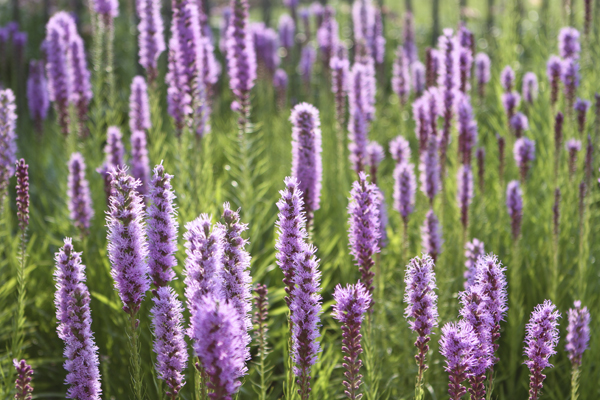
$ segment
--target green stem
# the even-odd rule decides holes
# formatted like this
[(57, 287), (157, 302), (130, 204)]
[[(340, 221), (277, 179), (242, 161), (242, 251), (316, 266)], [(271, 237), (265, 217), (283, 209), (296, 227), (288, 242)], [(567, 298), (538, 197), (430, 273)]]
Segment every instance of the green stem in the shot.
[(26, 289), (25, 277), (26, 255), (26, 237), (24, 229), (21, 233), (20, 243), (18, 259), (19, 259), (19, 263), (16, 276), (17, 280), (17, 313), (14, 320), (13, 327), (13, 331), (12, 354), (14, 359), (21, 360), (24, 332), (23, 334), (25, 315), (24, 317)]
[(140, 348), (140, 341), (138, 327), (139, 322), (133, 313), (129, 315), (130, 323), (129, 329), (131, 330), (129, 336), (130, 352), (131, 372), (132, 386), (134, 393), (135, 400), (143, 400), (142, 378)]
[(574, 366), (572, 370), (571, 383), (571, 396), (570, 400), (577, 400), (579, 395), (578, 394), (579, 383), (580, 373), (580, 369), (577, 365), (575, 368)]

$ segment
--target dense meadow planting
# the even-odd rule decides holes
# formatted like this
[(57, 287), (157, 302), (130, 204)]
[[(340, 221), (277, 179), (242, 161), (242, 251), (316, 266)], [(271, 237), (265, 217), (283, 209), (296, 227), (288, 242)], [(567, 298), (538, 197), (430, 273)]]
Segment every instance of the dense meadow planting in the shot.
[(591, 399), (600, 398), (600, 342), (594, 334), (600, 326), (599, 228), (600, 52), (600, 0), (327, 1), (91, 0), (56, 1), (14, 0), (0, 5), (0, 399), (155, 399)]

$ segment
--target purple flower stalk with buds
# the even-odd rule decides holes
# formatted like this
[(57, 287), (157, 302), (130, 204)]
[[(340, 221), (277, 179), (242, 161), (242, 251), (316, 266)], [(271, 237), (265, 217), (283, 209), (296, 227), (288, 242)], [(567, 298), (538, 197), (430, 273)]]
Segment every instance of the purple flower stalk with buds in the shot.
[(279, 19), (278, 24), (279, 41), (282, 47), (288, 50), (292, 48), (294, 44), (295, 30), (295, 24), (293, 19), (287, 14), (282, 14)]
[(562, 74), (562, 60), (557, 55), (551, 55), (547, 63), (547, 68), (546, 72), (548, 80), (550, 84), (550, 99), (552, 106), (556, 103), (558, 99), (559, 88), (559, 84)]
[(361, 395), (359, 389), (362, 382), (362, 376), (360, 373), (362, 362), (360, 355), (363, 351), (361, 345), (361, 326), (365, 315), (371, 303), (371, 295), (360, 282), (354, 285), (349, 285), (344, 288), (340, 285), (336, 286), (333, 296), (336, 303), (333, 307), (333, 311), (332, 316), (341, 323), (342, 335), (342, 351), (345, 353), (343, 366), (345, 369), (344, 375), (346, 379), (343, 383), (346, 388), (345, 393), (349, 399), (360, 399)]
[(499, 174), (501, 181), (503, 181), (504, 175), (504, 170), (505, 158), (504, 154), (505, 150), (505, 141), (504, 137), (497, 133), (496, 136), (498, 146), (499, 162)]
[(131, 93), (129, 99), (129, 126), (131, 132), (138, 131), (144, 131), (151, 128), (150, 111), (146, 81), (142, 76), (134, 76), (131, 86)]
[(309, 43), (302, 48), (301, 55), (298, 68), (302, 77), (303, 81), (306, 85), (310, 85), (311, 80), (312, 76), (313, 68), (317, 56), (316, 51)]
[(522, 137), (515, 142), (513, 153), (514, 155), (515, 161), (520, 170), (521, 180), (522, 183), (525, 183), (529, 169), (530, 169), (531, 163), (535, 158), (535, 142), (525, 137)]
[(458, 146), (460, 158), (463, 165), (471, 165), (472, 150), (477, 141), (477, 124), (473, 115), (473, 112), (469, 97), (464, 95), (459, 99), (457, 112), (458, 116)]
[(579, 368), (581, 365), (583, 352), (588, 349), (590, 337), (590, 313), (586, 306), (582, 308), (581, 301), (574, 301), (574, 308), (569, 309), (568, 314), (568, 320), (567, 335), (566, 339), (567, 343), (565, 347), (571, 361), (573, 368)]
[(397, 164), (404, 164), (410, 162), (411, 156), (411, 150), (408, 142), (403, 136), (399, 135), (390, 141), (389, 146), (390, 154)]
[(322, 176), (322, 165), (321, 154), (322, 150), (321, 141), (321, 133), (319, 111), (313, 106), (307, 103), (300, 103), (293, 108), (290, 118), (292, 125), (292, 176), (295, 177), (298, 183), (298, 189), (302, 192), (305, 208), (307, 220), (307, 224), (309, 227), (313, 217), (314, 211), (318, 210), (320, 206), (320, 199)]
[(338, 46), (338, 50), (333, 54), (329, 64), (331, 70), (332, 90), (335, 98), (336, 114), (336, 120), (340, 130), (345, 126), (346, 102), (346, 96), (348, 91), (349, 77), (349, 71), (350, 65), (344, 50)]
[(522, 96), (525, 102), (532, 104), (537, 97), (539, 92), (538, 85), (537, 76), (532, 72), (528, 72), (523, 76), (522, 89)]
[(146, 70), (148, 81), (152, 84), (158, 76), (157, 64), (159, 56), (166, 49), (163, 32), (164, 28), (161, 13), (161, 2), (157, 0), (137, 0), (136, 5), (136, 9), (139, 20), (138, 29), (139, 64)]
[(457, 199), (461, 213), (461, 222), (464, 229), (467, 229), (468, 223), (469, 207), (473, 197), (473, 177), (470, 165), (463, 165), (459, 167), (457, 175), (457, 181), (458, 185), (457, 194)]
[(479, 258), (485, 255), (484, 243), (476, 238), (473, 239), (473, 240), (465, 244), (465, 265), (466, 269), (464, 275), (465, 280), (464, 284), (464, 288), (467, 289), (475, 284), (477, 273), (477, 262)]
[(480, 190), (483, 194), (485, 186), (485, 150), (483, 147), (479, 147), (476, 151), (476, 155), (478, 170), (478, 181)]
[(48, 80), (48, 87), (50, 100), (54, 103), (58, 116), (58, 120), (63, 134), (67, 135), (70, 121), (68, 112), (70, 93), (71, 95), (72, 87), (68, 54), (69, 50), (68, 36), (65, 27), (74, 24), (71, 16), (65, 12), (58, 12), (51, 17), (46, 26), (46, 52), (47, 56), (46, 65)]
[(438, 78), (438, 84), (442, 92), (444, 126), (440, 140), (440, 164), (443, 171), (445, 167), (446, 153), (450, 138), (450, 134), (456, 101), (456, 92), (459, 82), (457, 63), (457, 48), (458, 42), (452, 35), (452, 29), (444, 29), (443, 35), (439, 39), (439, 46), (443, 61), (440, 64), (441, 68), (441, 72)]
[(424, 64), (419, 61), (416, 61), (411, 64), (411, 77), (412, 87), (414, 91), (416, 96), (418, 97), (422, 95), (425, 89), (426, 81), (426, 72)]
[(478, 340), (471, 324), (462, 319), (459, 323), (447, 323), (442, 328), (442, 335), (439, 342), (440, 348), (440, 353), (446, 360), (445, 370), (449, 375), (449, 387), (448, 391), (451, 400), (460, 400), (466, 394), (467, 390), (462, 384), (470, 375), (470, 371), (474, 366), (476, 362), (474, 355)]
[(570, 109), (573, 105), (576, 90), (580, 83), (581, 76), (580, 76), (578, 59), (573, 58), (569, 58), (563, 61), (561, 69), (561, 79), (564, 86), (565, 96), (567, 103), (567, 107)]
[(477, 82), (478, 88), (478, 94), (482, 99), (485, 95), (485, 89), (487, 84), (490, 80), (491, 74), (490, 72), (491, 68), (491, 63), (490, 59), (488, 55), (484, 53), (478, 53), (475, 58), (475, 77)]
[(317, 31), (317, 41), (323, 64), (326, 69), (329, 68), (331, 58), (332, 58), (336, 49), (339, 44), (338, 29), (338, 24), (335, 18), (335, 9), (331, 6), (325, 6), (323, 22)]
[(465, 94), (469, 91), (470, 87), (471, 70), (473, 63), (473, 53), (472, 51), (474, 47), (473, 39), (473, 35), (463, 24), (458, 31), (459, 44), (458, 53), (459, 83), (458, 89)]
[(398, 163), (394, 170), (394, 208), (400, 213), (406, 229), (409, 215), (414, 211), (416, 187), (416, 180), (414, 172), (414, 165), (406, 162), (404, 163)]
[(19, 400), (32, 400), (33, 387), (31, 386), (32, 376), (34, 372), (31, 366), (23, 359), (19, 361), (17, 359), (13, 359), (13, 364), (16, 370), (17, 378), (15, 382), (15, 395), (14, 399)]
[(521, 228), (521, 224), (523, 212), (523, 206), (522, 191), (520, 187), (519, 181), (514, 180), (508, 183), (506, 197), (506, 203), (509, 215), (511, 219), (511, 229), (514, 241), (520, 236)]
[(430, 204), (433, 204), (433, 200), (440, 189), (440, 170), (438, 150), (438, 141), (437, 137), (430, 135), (427, 146), (426, 151), (423, 152), (420, 157), (419, 169), (420, 173), (421, 191), (429, 198)]
[(351, 196), (348, 208), (349, 216), (349, 241), (350, 251), (361, 274), (361, 281), (369, 293), (372, 294), (374, 289), (373, 284), (374, 273), (373, 268), (375, 263), (373, 258), (380, 250), (378, 243), (381, 236), (380, 227), (380, 217), (379, 208), (381, 200), (379, 189), (375, 185), (368, 182), (366, 173), (362, 172), (359, 175), (359, 180), (354, 182), (351, 192)]
[(560, 31), (558, 37), (558, 41), (559, 53), (562, 58), (579, 58), (579, 54), (581, 50), (581, 47), (579, 41), (580, 34), (578, 30), (574, 28), (570, 27), (563, 27)]
[(518, 92), (514, 91), (510, 92), (503, 93), (501, 97), (502, 101), (509, 123), (514, 115), (516, 108), (520, 105), (521, 98)]
[(406, 268), (405, 277), (404, 281), (406, 285), (404, 300), (406, 306), (404, 315), (408, 322), (411, 330), (417, 333), (418, 337), (414, 345), (419, 350), (415, 358), (418, 368), (418, 372), (416, 388), (416, 399), (421, 397), (417, 394), (422, 394), (423, 373), (428, 369), (426, 362), (426, 355), (429, 350), (430, 335), (432, 334), (432, 329), (438, 325), (437, 296), (435, 292), (436, 286), (436, 280), (434, 270), (434, 260), (428, 255), (424, 255), (420, 258), (418, 257), (412, 258)]
[(410, 64), (412, 65), (414, 63), (418, 60), (418, 50), (415, 41), (415, 33), (414, 18), (413, 13), (409, 10), (407, 10), (404, 15), (403, 38), (403, 45)]
[(569, 165), (569, 173), (571, 180), (576, 170), (577, 166), (576, 165), (577, 158), (577, 154), (581, 149), (582, 144), (580, 140), (571, 139), (566, 142), (565, 146), (568, 153), (569, 159), (568, 163)]
[(526, 327), (527, 335), (526, 333), (524, 353), (528, 359), (525, 363), (530, 371), (529, 398), (532, 400), (538, 400), (543, 385), (543, 381), (546, 377), (543, 373), (544, 368), (553, 367), (549, 362), (549, 358), (556, 353), (555, 349), (559, 340), (558, 321), (560, 314), (550, 300), (545, 300), (545, 302), (536, 306)]
[(350, 136), (351, 142), (349, 146), (350, 152), (350, 158), (355, 171), (359, 173), (364, 170), (366, 163), (366, 156), (367, 136), (369, 128), (369, 122), (372, 118), (374, 111), (369, 99), (370, 85), (370, 79), (368, 67), (360, 63), (355, 63), (352, 68), (350, 74), (348, 95), (350, 114), (350, 119), (348, 128)]
[(83, 125), (87, 118), (89, 104), (93, 95), (90, 79), (90, 73), (87, 66), (86, 57), (83, 40), (77, 32), (75, 26), (71, 26), (71, 31), (67, 33), (69, 39), (71, 70), (72, 90), (70, 97), (70, 102), (75, 105), (80, 126), (81, 132), (83, 134)]
[(580, 135), (584, 133), (586, 121), (586, 114), (591, 105), (591, 101), (583, 100), (578, 97), (574, 105), (574, 109), (576, 113), (578, 125), (578, 130)]
[[(427, 92), (424, 96), (415, 100), (412, 104), (412, 113), (415, 124), (415, 135), (417, 136), (419, 147), (419, 155), (421, 155), (426, 149), (431, 127), (430, 114)], [(393, 155), (394, 151), (391, 149), (392, 141), (390, 144), (390, 149)], [(406, 146), (408, 146), (408, 142), (404, 139), (402, 139), (406, 142)]]
[(429, 47), (426, 48), (425, 57), (426, 79), (426, 86), (428, 89), (435, 86), (436, 82), (439, 77), (439, 73), (440, 55), (438, 50)]
[(502, 71), (501, 73), (500, 80), (501, 85), (505, 92), (511, 92), (513, 89), (515, 85), (515, 74), (513, 70), (510, 66), (507, 65)]
[(67, 398), (78, 399), (100, 400), (102, 391), (100, 381), (98, 351), (91, 328), (92, 321), (90, 306), (90, 295), (85, 282), (85, 266), (81, 264), (81, 253), (75, 252), (70, 238), (65, 238), (63, 247), (55, 254), (56, 268), (54, 275), (56, 283), (55, 304), (58, 324), (57, 331), (60, 338), (64, 341), (65, 347), (63, 355), (66, 359), (64, 367), (67, 372), (65, 383), (70, 386), (67, 392)]
[(26, 164), (24, 159), (21, 159), (16, 162), (16, 176), (17, 180), (16, 189), (16, 194), (17, 216), (19, 223), (19, 227), (23, 236), (29, 223), (29, 202), (30, 198), (29, 193), (29, 182), (28, 165)]
[(90, 193), (89, 184), (85, 177), (85, 172), (86, 166), (83, 157), (80, 153), (76, 152), (71, 155), (69, 163), (68, 192), (70, 217), (75, 227), (83, 233), (87, 232), (90, 227), (90, 222), (94, 214)]
[(422, 251), (430, 256), (433, 260), (435, 262), (440, 254), (441, 254), (443, 241), (441, 227), (438, 219), (432, 208), (427, 213), (423, 224), (421, 228)]
[(146, 137), (145, 131), (133, 131), (130, 138), (131, 142), (131, 173), (134, 178), (140, 181), (140, 185), (138, 188), (138, 192), (145, 197), (148, 192), (148, 184), (150, 180), (150, 168), (149, 164)]
[(370, 172), (371, 178), (373, 183), (377, 185), (377, 175), (378, 167), (381, 162), (385, 157), (384, 149), (380, 144), (374, 141), (370, 141), (367, 146), (366, 152), (367, 154), (367, 164), (370, 168)]
[(515, 135), (518, 139), (522, 137), (524, 131), (528, 130), (529, 126), (527, 117), (523, 113), (518, 112), (513, 115), (509, 122), (511, 129)]
[(402, 107), (406, 105), (410, 91), (410, 83), (409, 64), (408, 57), (404, 48), (400, 44), (396, 51), (396, 57), (393, 64), (392, 89), (399, 99)]
[(36, 125), (36, 128), (40, 134), (42, 130), (42, 122), (46, 119), (49, 107), (49, 101), (48, 86), (44, 69), (44, 64), (42, 60), (31, 60), (29, 67), (29, 75), (27, 81), (27, 95), (29, 112)]

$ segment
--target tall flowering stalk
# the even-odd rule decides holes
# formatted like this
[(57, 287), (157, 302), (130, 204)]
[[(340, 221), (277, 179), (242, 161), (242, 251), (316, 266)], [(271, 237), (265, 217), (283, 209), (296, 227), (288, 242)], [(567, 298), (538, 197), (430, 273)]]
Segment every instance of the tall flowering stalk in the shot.
[(74, 23), (71, 16), (65, 12), (58, 12), (50, 18), (46, 26), (46, 37), (47, 57), (46, 66), (48, 78), (48, 87), (50, 100), (54, 103), (55, 108), (58, 115), (58, 120), (63, 134), (67, 135), (69, 131), (69, 99), (72, 88), (71, 76), (68, 57), (69, 51), (68, 35), (65, 27)]
[(158, 75), (158, 59), (161, 53), (166, 49), (163, 32), (164, 29), (162, 17), (160, 11), (161, 3), (157, 0), (136, 0), (136, 9), (139, 20), (138, 29), (139, 64), (145, 69), (149, 83), (153, 85)]
[(482, 147), (478, 147), (476, 151), (476, 155), (478, 171), (478, 181), (480, 190), (482, 194), (484, 193), (485, 183), (485, 155), (486, 157), (485, 149)]
[(431, 208), (427, 213), (421, 229), (421, 235), (422, 251), (430, 256), (433, 260), (435, 262), (440, 254), (441, 254), (443, 241), (442, 236), (442, 232), (439, 220)]
[(373, 183), (377, 185), (377, 177), (378, 167), (385, 157), (384, 149), (380, 144), (375, 141), (370, 141), (367, 146), (366, 153), (367, 151), (367, 164), (370, 168), (369, 170), (371, 177)]
[(434, 270), (434, 260), (428, 255), (423, 255), (421, 258), (417, 257), (413, 258), (407, 266), (404, 279), (406, 286), (404, 300), (406, 304), (405, 317), (408, 321), (411, 330), (417, 333), (418, 337), (415, 343), (418, 352), (415, 358), (418, 368), (415, 391), (415, 399), (420, 400), (424, 397), (423, 384), (423, 376), (428, 367), (426, 363), (426, 355), (429, 350), (429, 343), (432, 329), (438, 325), (437, 297), (435, 292), (436, 286), (436, 282)]
[(472, 150), (477, 142), (477, 124), (473, 115), (473, 112), (469, 97), (463, 94), (458, 101), (457, 112), (458, 116), (457, 120), (458, 124), (458, 144), (459, 158), (462, 164), (470, 166), (472, 157)]
[(146, 134), (144, 131), (134, 131), (131, 135), (130, 139), (131, 143), (131, 173), (134, 178), (140, 181), (141, 184), (138, 189), (138, 192), (143, 196), (147, 195), (148, 191), (148, 186), (150, 179), (150, 170), (147, 147)]
[(10, 89), (0, 90), (0, 201), (3, 203), (7, 188), (8, 188), (9, 180), (15, 172), (16, 152), (16, 121), (17, 117), (16, 112), (15, 97), (13, 93)]
[(321, 142), (321, 133), (319, 111), (313, 106), (307, 103), (300, 103), (293, 108), (290, 119), (292, 126), (292, 176), (295, 177), (298, 183), (298, 189), (302, 192), (306, 215), (306, 222), (309, 228), (314, 215), (314, 211), (318, 210), (320, 206), (320, 197), (322, 177)]
[(411, 64), (411, 84), (416, 96), (418, 97), (422, 95), (425, 89), (426, 81), (425, 82), (426, 77), (425, 76), (426, 72), (424, 64), (418, 61)]
[(465, 95), (470, 89), (470, 81), (473, 62), (474, 36), (472, 32), (468, 30), (464, 24), (461, 25), (457, 33), (458, 39), (458, 64), (459, 82), (458, 89)]
[(108, 100), (113, 106), (116, 99), (116, 88), (114, 72), (114, 20), (119, 14), (119, 4), (118, 0), (95, 0), (93, 4), (95, 14), (93, 17), (98, 19), (94, 21), (98, 30), (94, 33), (96, 42), (101, 43), (100, 53), (102, 68), (104, 71), (109, 94)]
[(443, 105), (443, 115), (444, 121), (442, 134), (440, 140), (440, 163), (443, 172), (445, 168), (446, 153), (449, 142), (456, 99), (456, 90), (459, 84), (458, 73), (457, 40), (452, 36), (453, 32), (452, 29), (444, 29), (443, 35), (439, 39), (439, 46), (443, 61), (440, 64), (441, 72), (438, 78), (438, 84), (441, 89), (441, 93)]
[(574, 109), (576, 113), (578, 131), (580, 135), (583, 135), (585, 129), (586, 119), (586, 114), (591, 105), (591, 102), (577, 98), (574, 105)]
[(129, 126), (131, 132), (138, 131), (145, 131), (151, 128), (150, 109), (146, 80), (141, 76), (135, 76), (132, 81), (130, 89), (129, 106)]
[(446, 360), (445, 370), (449, 375), (449, 387), (448, 391), (451, 400), (460, 400), (466, 394), (467, 390), (462, 384), (470, 375), (470, 371), (476, 363), (474, 355), (478, 340), (472, 326), (466, 320), (462, 320), (458, 323), (447, 323), (442, 328), (442, 335), (439, 342), (440, 346), (440, 352)]
[(576, 163), (577, 161), (577, 155), (581, 148), (581, 140), (571, 139), (565, 143), (565, 148), (568, 154), (569, 176), (572, 181), (573, 176), (576, 171), (577, 167)]
[(350, 73), (349, 82), (348, 97), (350, 113), (350, 119), (348, 127), (351, 143), (349, 144), (350, 154), (350, 160), (354, 169), (358, 174), (363, 171), (366, 164), (366, 148), (368, 141), (367, 137), (369, 129), (369, 122), (373, 116), (374, 110), (369, 100), (370, 84), (370, 79), (368, 67), (360, 63), (355, 63)]
[(408, 56), (404, 47), (399, 45), (396, 51), (396, 57), (393, 66), (393, 72), (391, 84), (394, 92), (398, 97), (402, 108), (406, 105), (410, 91), (410, 84), (409, 63)]
[(567, 343), (565, 347), (572, 365), (571, 398), (575, 400), (579, 397), (577, 391), (578, 391), (580, 370), (582, 359), (582, 355), (589, 346), (590, 334), (590, 313), (586, 306), (582, 308), (581, 301), (578, 300), (574, 302), (574, 308), (569, 309), (568, 314), (568, 320), (567, 335), (566, 339)]
[(332, 91), (335, 97), (336, 115), (336, 120), (339, 126), (338, 130), (345, 128), (346, 108), (346, 97), (348, 89), (348, 84), (350, 63), (344, 50), (337, 50), (332, 56), (328, 67), (331, 69)]
[(461, 213), (461, 222), (465, 231), (468, 225), (469, 207), (472, 201), (473, 195), (473, 174), (469, 165), (462, 165), (459, 169), (457, 175), (458, 188), (457, 191), (457, 199)]
[(419, 177), (421, 184), (420, 189), (428, 198), (431, 205), (432, 205), (436, 194), (439, 192), (441, 183), (440, 180), (440, 170), (438, 150), (438, 140), (436, 136), (431, 135), (428, 139), (427, 147), (420, 157), (419, 169), (420, 173)]
[(343, 383), (346, 389), (345, 392), (347, 398), (353, 400), (361, 398), (360, 389), (362, 376), (359, 371), (363, 363), (359, 356), (363, 352), (361, 344), (361, 326), (367, 311), (371, 302), (371, 295), (360, 282), (343, 288), (341, 285), (336, 286), (333, 296), (336, 303), (333, 307), (333, 311), (332, 316), (341, 323), (342, 335), (342, 351), (345, 353), (343, 366), (345, 369), (344, 375), (346, 379)]
[(536, 74), (532, 72), (528, 72), (523, 76), (522, 89), (522, 96), (525, 102), (531, 104), (537, 99), (539, 91), (538, 87), (538, 83)]
[(513, 154), (514, 154), (515, 161), (520, 170), (521, 182), (523, 184), (526, 182), (527, 174), (535, 157), (535, 142), (525, 137), (522, 137), (515, 142)]
[(122, 140), (122, 134), (119, 128), (115, 126), (110, 126), (107, 131), (107, 142), (104, 149), (105, 157), (105, 161), (103, 165), (95, 170), (103, 177), (104, 183), (104, 188), (108, 203), (112, 192), (111, 185), (111, 181), (112, 179), (110, 173), (118, 169), (125, 167), (125, 163), (124, 158), (125, 152)]
[(67, 399), (93, 400), (101, 398), (101, 389), (99, 367), (98, 351), (91, 328), (90, 294), (85, 283), (85, 266), (81, 264), (81, 253), (75, 252), (70, 238), (65, 238), (64, 245), (55, 255), (56, 269), (54, 275), (56, 283), (55, 304), (58, 324), (57, 331), (59, 336), (64, 342), (65, 346), (63, 354), (66, 359), (64, 367), (67, 372), (65, 383), (70, 387), (67, 391)]
[(464, 285), (465, 289), (467, 289), (471, 286), (475, 284), (477, 275), (477, 263), (480, 257), (485, 256), (485, 248), (484, 243), (476, 238), (473, 239), (473, 240), (465, 244), (465, 265), (466, 269), (464, 275), (465, 280)]
[[(22, 236), (21, 242), (25, 242), (25, 237), (24, 237), (29, 221), (29, 182), (28, 165), (26, 164), (24, 159), (21, 159), (16, 162), (16, 179), (17, 177), (16, 194), (17, 216), (19, 222), (19, 226)], [(22, 243), (22, 248), (23, 250), (24, 243)]]
[(227, 63), (230, 80), (229, 85), (235, 96), (239, 113), (238, 127), (241, 135), (246, 131), (250, 116), (250, 92), (254, 84), (256, 77), (256, 56), (251, 36), (248, 25), (249, 16), (248, 15), (249, 5), (247, 0), (231, 0), (232, 15), (227, 35)]
[(394, 170), (394, 191), (393, 195), (394, 199), (394, 207), (400, 214), (402, 218), (404, 226), (404, 230), (406, 231), (409, 215), (414, 211), (416, 188), (416, 180), (414, 172), (414, 165), (410, 163), (398, 163)]
[(406, 10), (404, 15), (403, 36), (403, 46), (405, 50), (406, 55), (411, 65), (418, 60), (418, 50), (415, 41), (415, 33), (414, 18), (413, 14), (411, 10)]
[(32, 400), (33, 387), (31, 386), (32, 376), (34, 372), (31, 366), (23, 359), (19, 361), (17, 359), (13, 359), (13, 364), (15, 368), (17, 374), (17, 378), (15, 382), (15, 400)]
[(521, 231), (521, 225), (523, 212), (523, 208), (522, 191), (519, 184), (519, 181), (514, 180), (508, 183), (506, 195), (506, 203), (509, 215), (511, 219), (511, 229), (514, 241), (519, 238)]
[(392, 157), (397, 164), (404, 164), (410, 162), (411, 156), (411, 151), (409, 143), (403, 136), (399, 135), (390, 141), (389, 146), (389, 150)]
[(563, 128), (564, 118), (563, 113), (559, 111), (556, 115), (554, 121), (554, 160), (555, 166), (554, 168), (555, 182), (558, 176), (558, 168), (560, 157), (560, 152), (563, 140)]
[(254, 299), (254, 307), (256, 311), (254, 315), (253, 322), (257, 328), (254, 335), (254, 339), (258, 346), (258, 373), (260, 378), (259, 389), (260, 391), (259, 396), (260, 400), (266, 400), (270, 381), (268, 372), (269, 368), (266, 359), (270, 351), (268, 344), (268, 311), (269, 307), (268, 290), (267, 286), (262, 284), (258, 284), (254, 290), (255, 294)]
[(527, 117), (523, 113), (517, 112), (510, 118), (509, 125), (516, 138), (520, 139), (523, 135), (523, 132), (529, 129), (529, 125)]
[[(348, 207), (350, 228), (349, 229), (349, 241), (350, 251), (361, 274), (361, 282), (369, 293), (372, 294), (374, 290), (373, 283), (374, 273), (373, 268), (375, 263), (373, 257), (380, 252), (379, 244), (379, 240), (381, 236), (380, 225), (379, 205), (381, 200), (380, 193), (377, 187), (367, 181), (367, 176), (363, 171), (359, 175), (359, 180), (354, 182), (351, 192), (350, 202)], [(371, 303), (369, 308), (371, 309), (373, 304)]]
[(491, 73), (490, 74), (491, 67), (491, 63), (490, 59), (488, 55), (484, 53), (478, 53), (475, 58), (475, 76), (477, 83), (478, 93), (481, 99), (485, 96), (485, 91), (487, 83), (490, 81)]
[(547, 63), (547, 68), (546, 73), (548, 80), (550, 84), (550, 103), (554, 106), (558, 99), (559, 89), (559, 85), (562, 73), (562, 62), (560, 58), (555, 55), (551, 55)]
[(562, 62), (561, 71), (561, 79), (563, 83), (566, 102), (567, 104), (567, 109), (569, 113), (573, 107), (574, 102), (577, 88), (579, 87), (581, 78), (579, 70), (579, 64), (577, 58), (567, 58)]
[(75, 227), (83, 234), (87, 233), (90, 227), (91, 220), (94, 214), (88, 181), (85, 177), (85, 171), (86, 167), (83, 156), (80, 153), (76, 152), (71, 155), (69, 162), (68, 192), (70, 217)]
[(29, 74), (27, 82), (27, 96), (29, 112), (31, 117), (34, 121), (38, 133), (42, 134), (43, 122), (46, 119), (49, 107), (49, 101), (48, 86), (44, 68), (44, 64), (42, 60), (31, 60), (29, 66)]
[(331, 6), (325, 6), (324, 8), (323, 21), (317, 31), (317, 35), (316, 36), (324, 68), (327, 69), (330, 67), (330, 62), (339, 43), (338, 29), (338, 24), (335, 17), (335, 9)]
[(110, 173), (112, 190), (109, 202), (109, 210), (107, 214), (108, 240), (108, 254), (112, 266), (111, 274), (115, 282), (115, 286), (123, 303), (123, 310), (128, 314), (130, 321), (130, 347), (132, 367), (132, 381), (136, 399), (142, 400), (141, 366), (139, 336), (137, 314), (147, 291), (150, 287), (150, 280), (148, 274), (147, 256), (148, 252), (145, 234), (143, 199), (137, 191), (140, 183), (127, 174), (126, 168), (120, 167)]
[(550, 300), (545, 300), (543, 303), (536, 306), (526, 327), (526, 333), (524, 353), (528, 359), (524, 362), (530, 370), (529, 397), (530, 400), (538, 400), (544, 381), (546, 377), (543, 373), (544, 368), (553, 367), (549, 362), (549, 358), (556, 353), (555, 348), (559, 340), (558, 321), (560, 314)]
[(500, 181), (503, 182), (504, 180), (505, 152), (505, 138), (499, 134), (497, 132), (496, 136), (497, 144), (498, 145), (499, 171)]

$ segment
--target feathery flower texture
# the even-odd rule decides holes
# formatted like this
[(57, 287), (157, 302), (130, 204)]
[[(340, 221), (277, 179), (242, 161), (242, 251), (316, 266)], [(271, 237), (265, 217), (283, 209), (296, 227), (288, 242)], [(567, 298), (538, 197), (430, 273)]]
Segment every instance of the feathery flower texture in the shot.
[(160, 13), (161, 2), (158, 0), (136, 0), (136, 6), (137, 14), (140, 22), (137, 27), (139, 32), (138, 38), (139, 56), (139, 62), (146, 71), (149, 82), (153, 82), (157, 76), (157, 62), (160, 55), (165, 49), (165, 43), (163, 33), (164, 30), (162, 17)]
[(15, 400), (31, 400), (32, 398), (33, 387), (31, 385), (32, 376), (34, 371), (30, 365), (23, 359), (19, 361), (17, 359), (13, 359), (13, 364), (15, 368), (17, 374), (17, 378), (15, 382)]
[(484, 243), (476, 238), (473, 239), (473, 240), (465, 244), (465, 264), (466, 270), (464, 274), (465, 281), (464, 284), (465, 289), (467, 289), (471, 286), (475, 284), (477, 272), (477, 263), (479, 258), (485, 254), (485, 248)]
[(462, 320), (458, 323), (447, 323), (442, 328), (442, 335), (440, 341), (440, 352), (445, 359), (446, 365), (444, 368), (449, 375), (449, 386), (448, 391), (451, 400), (460, 400), (468, 390), (462, 384), (470, 375), (470, 371), (475, 364), (474, 352), (478, 342), (477, 337), (471, 325), (466, 320)]
[(8, 186), (9, 180), (15, 172), (16, 152), (16, 121), (17, 117), (16, 112), (15, 97), (11, 89), (0, 90), (0, 197), (3, 197)]
[(574, 308), (569, 309), (568, 314), (567, 340), (566, 348), (571, 362), (574, 368), (580, 367), (582, 356), (589, 345), (590, 335), (590, 315), (589, 310), (581, 305), (581, 301), (574, 301)]

